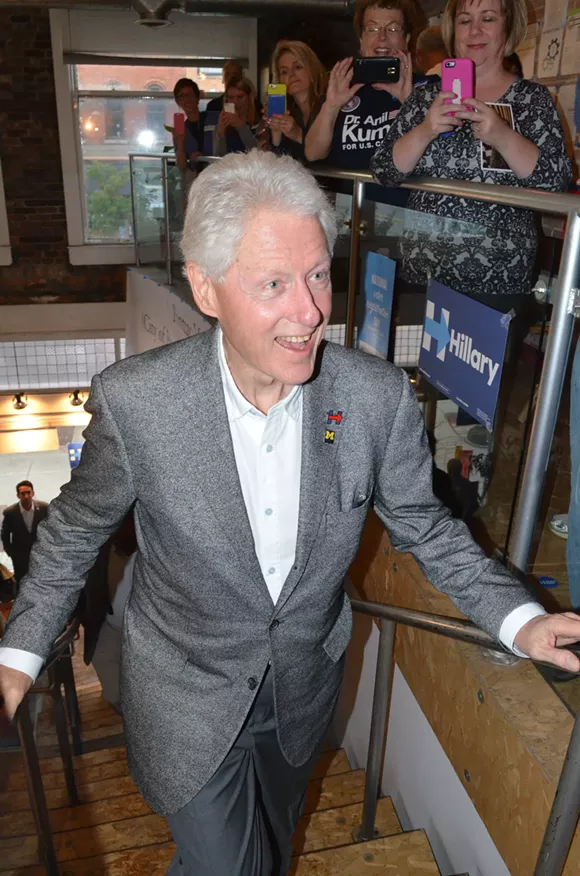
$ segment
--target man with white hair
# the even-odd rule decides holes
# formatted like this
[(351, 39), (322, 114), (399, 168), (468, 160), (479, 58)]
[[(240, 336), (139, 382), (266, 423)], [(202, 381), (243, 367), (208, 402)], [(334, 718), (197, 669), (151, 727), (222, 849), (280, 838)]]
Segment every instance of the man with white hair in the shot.
[(117, 363), (94, 379), (87, 408), (92, 414), (81, 463), (50, 508), (2, 644), (0, 686), (11, 715), (67, 619), (98, 550), (133, 506), (139, 549), (124, 622), (121, 693), (130, 764), (136, 783), (152, 807), (167, 816), (178, 848), (169, 872), (178, 876), (282, 876), (290, 866), (291, 842), (309, 776), (337, 699), (352, 620), (343, 580), (354, 557), (369, 509), (374, 507), (398, 549), (413, 552), (434, 584), (447, 592), (468, 615), (511, 648), (575, 671), (580, 668), (577, 657), (554, 646), (580, 637), (580, 617), (547, 616), (500, 564), (486, 558), (467, 532), (432, 496), (430, 454), (414, 392), (404, 372), (381, 360), (322, 341), (331, 311), (330, 259), (337, 232), (332, 209), (313, 176), (290, 158), (254, 152), (229, 156), (205, 170), (191, 186), (183, 242), (187, 273), (198, 309), (219, 321), (214, 330)]

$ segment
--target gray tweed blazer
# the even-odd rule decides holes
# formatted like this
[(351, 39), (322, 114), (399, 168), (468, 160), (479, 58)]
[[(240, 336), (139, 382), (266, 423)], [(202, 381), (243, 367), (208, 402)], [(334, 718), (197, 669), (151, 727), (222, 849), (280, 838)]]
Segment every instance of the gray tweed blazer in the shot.
[[(260, 681), (271, 660), (280, 746), (290, 764), (303, 764), (321, 740), (335, 705), (342, 674), (342, 658), (351, 634), (351, 610), (342, 582), (357, 549), (369, 508), (373, 505), (399, 551), (412, 551), (433, 584), (448, 593), (464, 613), (495, 636), (507, 614), (530, 598), (521, 585), (474, 544), (464, 524), (452, 518), (432, 495), (432, 461), (413, 391), (404, 372), (379, 359), (326, 343), (321, 351), (317, 373), (304, 389), (302, 469), (296, 560), (274, 606), (257, 560), (236, 467), (220, 377), (215, 329), (199, 335), (119, 362), (94, 379), (87, 408), (92, 414), (81, 461), (39, 528), (28, 577), (24, 581), (2, 644), (45, 655), (75, 606), (86, 575), (102, 546), (134, 504), (139, 551), (132, 594), (125, 613), (122, 666), (122, 700), (131, 769), (138, 786), (154, 809), (168, 815), (185, 805), (213, 774), (234, 741), (250, 709)], [(329, 421), (329, 412), (342, 413), (341, 422)]]

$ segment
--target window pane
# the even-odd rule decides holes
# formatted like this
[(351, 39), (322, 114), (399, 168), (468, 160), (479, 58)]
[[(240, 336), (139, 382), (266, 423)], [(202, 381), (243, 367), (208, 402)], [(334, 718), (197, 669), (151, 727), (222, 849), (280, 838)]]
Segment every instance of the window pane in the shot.
[(172, 99), (156, 96), (144, 98), (79, 98), (79, 120), (84, 179), (86, 227), (85, 231), (87, 242), (126, 241), (133, 238), (128, 156), (130, 152), (162, 152), (166, 146), (172, 146), (171, 133), (164, 127), (173, 125), (173, 113), (177, 109)]

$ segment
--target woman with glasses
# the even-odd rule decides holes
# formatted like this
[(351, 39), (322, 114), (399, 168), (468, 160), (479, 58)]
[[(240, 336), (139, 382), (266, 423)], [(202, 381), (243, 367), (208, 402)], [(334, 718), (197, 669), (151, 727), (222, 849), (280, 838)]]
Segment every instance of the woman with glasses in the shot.
[(331, 71), (325, 101), (305, 138), (305, 153), (308, 161), (326, 160), (332, 166), (353, 170), (368, 169), (372, 156), (392, 124), (402, 104), (412, 92), (414, 83), (409, 45), (418, 15), (414, 0), (357, 0), (354, 18), (354, 27), (360, 43), (360, 56), (368, 58), (395, 57), (400, 60), (400, 77), (397, 83), (351, 84), (353, 73), (353, 58), (347, 58), (336, 64)]

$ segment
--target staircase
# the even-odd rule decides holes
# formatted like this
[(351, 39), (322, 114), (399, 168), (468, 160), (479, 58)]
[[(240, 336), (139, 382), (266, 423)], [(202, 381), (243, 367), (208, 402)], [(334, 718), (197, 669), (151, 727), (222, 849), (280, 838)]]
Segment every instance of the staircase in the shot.
[[(58, 757), (42, 757), (41, 766), (54, 835), (54, 840), (62, 876), (163, 876), (175, 850), (165, 819), (153, 813), (138, 792), (129, 775), (125, 747), (120, 743), (121, 719), (100, 695), (100, 686), (88, 676), (87, 683), (79, 686), (79, 699), (83, 724), (83, 738), (90, 751), (75, 758), (75, 769), (81, 805), (68, 808), (61, 762)], [(390, 798), (382, 798), (378, 804), (376, 824), (380, 836), (369, 842), (353, 843), (352, 832), (361, 822), (365, 770), (351, 770), (343, 750), (324, 752), (308, 785), (305, 813), (296, 830), (290, 876), (353, 876), (379, 874), (390, 876), (428, 876), (439, 872), (424, 831), (403, 832)], [(38, 862), (36, 838), (21, 761), (15, 754), (8, 770), (3, 760), (0, 787), (0, 875), (5, 876), (45, 876), (45, 870)], [(55, 741), (48, 714), (41, 716), (39, 747), (52, 745)]]

